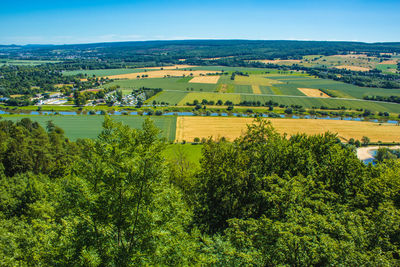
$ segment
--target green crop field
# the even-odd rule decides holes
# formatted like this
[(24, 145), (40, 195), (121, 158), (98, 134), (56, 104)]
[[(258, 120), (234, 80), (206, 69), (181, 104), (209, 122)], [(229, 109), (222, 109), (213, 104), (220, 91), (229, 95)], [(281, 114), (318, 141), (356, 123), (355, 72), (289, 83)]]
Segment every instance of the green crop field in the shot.
[(393, 103), (375, 102), (359, 100), (350, 100), (330, 98), (316, 98), (306, 97), (284, 96), (274, 96), (252, 95), (241, 95), (241, 101), (260, 101), (262, 104), (270, 100), (287, 106), (294, 105), (300, 105), (306, 108), (318, 107), (324, 106), (330, 108), (337, 108), (343, 106), (353, 109), (353, 110), (362, 108), (363, 109), (368, 109), (375, 112), (380, 111), (384, 112), (385, 111), (393, 113), (400, 113), (400, 105)]
[(260, 90), (262, 94), (276, 95), (275, 94), (277, 93), (273, 91), (272, 87), (268, 86), (260, 86)]
[(195, 91), (202, 92), (200, 91), (211, 92), (217, 90), (217, 84), (192, 83), (189, 83), (191, 77), (187, 77), (183, 78), (156, 78), (124, 80), (117, 80), (105, 86), (108, 87), (115, 85), (119, 85), (123, 89), (130, 89), (143, 87), (152, 88), (161, 88), (164, 90), (190, 91)]
[(236, 84), (235, 87), (234, 92), (237, 93), (251, 93), (249, 94), (253, 93), (252, 87), (249, 85), (240, 85)]
[(230, 101), (234, 103), (235, 104), (239, 104), (241, 99), (240, 94), (224, 93), (189, 93), (177, 104), (180, 105), (186, 105), (186, 103), (193, 103), (194, 100), (198, 100), (200, 102), (204, 99), (211, 101), (217, 102), (218, 100), (222, 100), (225, 104), (225, 101)]
[(389, 89), (366, 87), (359, 87), (354, 85), (326, 79), (313, 78), (309, 76), (308, 77), (296, 76), (292, 76), (268, 75), (267, 78), (275, 79), (283, 82), (283, 84), (275, 84), (274, 86), (280, 89), (284, 95), (303, 95), (296, 88), (305, 88), (324, 89), (333, 90), (338, 97), (349, 98), (356, 98), (361, 99), (365, 96), (372, 95), (389, 96), (393, 95), (400, 96), (400, 89)]
[[(164, 150), (164, 154), (165, 158), (172, 161), (179, 158), (179, 154), (185, 156), (187, 160), (197, 166), (199, 165), (199, 161), (201, 157), (201, 153), (203, 145), (201, 144), (171, 144), (167, 146), (168, 147)], [(194, 141), (192, 140), (186, 140), (189, 141)]]
[(154, 101), (161, 103), (163, 103), (161, 102), (167, 103), (170, 105), (176, 105), (182, 101), (185, 97), (189, 93), (181, 91), (164, 91), (154, 96), (146, 101), (147, 103), (151, 103)]
[(397, 65), (393, 64), (378, 64), (376, 67), (376, 69), (380, 70), (384, 71), (382, 70), (393, 69), (397, 69)]
[[(4, 116), (3, 119), (6, 119), (16, 121), (26, 117), (41, 124), (45, 128), (47, 121), (51, 120), (55, 124), (60, 127), (65, 131), (65, 135), (72, 140), (75, 140), (79, 138), (96, 138), (101, 131), (102, 127), (102, 123), (104, 120), (104, 116), (98, 115), (71, 115), (67, 116), (57, 115), (53, 116), (37, 115), (26, 116), (20, 115), (14, 116)], [(166, 138), (170, 141), (175, 141), (176, 125), (176, 117), (170, 117), (151, 117), (157, 127), (162, 130), (162, 136)], [(110, 116), (117, 121), (122, 122), (133, 128), (141, 128), (142, 124), (146, 117), (138, 116), (129, 116), (115, 115), (117, 116)]]
[[(224, 102), (228, 100), (238, 105), (241, 101), (259, 101), (262, 103), (272, 100), (284, 105), (300, 105), (306, 108), (318, 107), (323, 106), (330, 108), (337, 108), (343, 106), (353, 109), (357, 109), (361, 108), (375, 111), (400, 112), (400, 105), (388, 103), (378, 103), (361, 101), (338, 99), (323, 99), (306, 97), (298, 88), (305, 88), (322, 89), (326, 90), (338, 98), (361, 99), (366, 96), (376, 95), (381, 96), (400, 96), (400, 89), (388, 89), (359, 87), (354, 85), (326, 79), (319, 79), (300, 72), (282, 71), (271, 69), (244, 68), (213, 66), (206, 66), (202, 67), (193, 67), (193, 69), (203, 70), (220, 71), (224, 70), (229, 75), (222, 75), (217, 84), (195, 83), (190, 83), (191, 77), (177, 78), (154, 78), (123, 80), (117, 80), (105, 86), (119, 85), (124, 94), (130, 94), (132, 89), (136, 89), (141, 87), (154, 88), (162, 88), (163, 92), (160, 93), (148, 100), (147, 103), (151, 103), (155, 101), (159, 103), (168, 103), (168, 105), (183, 105), (204, 99), (215, 102), (221, 100)], [(111, 74), (117, 74), (134, 71), (132, 69), (116, 69), (112, 70), (101, 70), (97, 71), (97, 75)], [(249, 74), (251, 76), (244, 76), (236, 75), (235, 80), (231, 80), (231, 73), (235, 71), (241, 71)], [(259, 94), (253, 94), (253, 90), (252, 86), (259, 89)], [(94, 74), (94, 71), (88, 73)]]
[(376, 64), (376, 69), (380, 70), (384, 73), (386, 73), (391, 74), (396, 73), (398, 67), (396, 66), (398, 65), (392, 64), (378, 64), (377, 66)]

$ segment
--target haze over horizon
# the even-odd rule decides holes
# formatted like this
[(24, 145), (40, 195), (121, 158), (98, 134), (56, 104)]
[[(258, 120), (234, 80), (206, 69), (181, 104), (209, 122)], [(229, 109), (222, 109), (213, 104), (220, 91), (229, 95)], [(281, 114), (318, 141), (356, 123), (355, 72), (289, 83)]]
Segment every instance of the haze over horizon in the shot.
[(154, 0), (148, 1), (133, 1), (121, 0), (116, 3), (108, 0), (88, 1), (69, 0), (55, 3), (47, 0), (31, 1), (23, 0), (18, 2), (18, 7), (12, 1), (4, 0), (0, 12), (0, 44), (5, 45), (15, 44), (19, 45), (32, 44), (71, 44), (128, 41), (207, 39), (291, 40), (346, 41), (373, 42), (398, 42), (400, 34), (398, 26), (400, 2), (392, 0), (375, 1), (369, 0), (328, 1), (322, 2), (312, 0), (306, 1), (291, 0), (281, 3), (270, 1), (250, 0), (245, 3), (235, 0), (214, 2), (209, 0), (201, 1)]

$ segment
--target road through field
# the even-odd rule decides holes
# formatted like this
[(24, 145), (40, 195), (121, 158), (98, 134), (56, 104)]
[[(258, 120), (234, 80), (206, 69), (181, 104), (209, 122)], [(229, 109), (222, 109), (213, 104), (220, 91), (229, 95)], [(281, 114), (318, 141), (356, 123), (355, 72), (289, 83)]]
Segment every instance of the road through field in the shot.
[[(333, 133), (337, 133), (340, 138), (346, 141), (351, 138), (360, 140), (364, 136), (369, 137), (372, 142), (382, 141), (383, 142), (400, 142), (400, 126), (394, 125), (374, 123), (372, 122), (347, 121), (337, 120), (303, 119), (269, 119), (272, 123), (273, 127), (281, 134), (286, 133), (291, 136), (298, 133), (315, 134), (320, 134), (329, 131)], [(178, 117), (176, 131), (176, 141), (193, 141), (195, 137), (204, 138), (212, 137), (215, 138), (224, 137), (229, 140), (233, 140), (243, 134), (246, 130), (246, 125), (250, 124), (255, 120), (251, 118), (222, 117)]]

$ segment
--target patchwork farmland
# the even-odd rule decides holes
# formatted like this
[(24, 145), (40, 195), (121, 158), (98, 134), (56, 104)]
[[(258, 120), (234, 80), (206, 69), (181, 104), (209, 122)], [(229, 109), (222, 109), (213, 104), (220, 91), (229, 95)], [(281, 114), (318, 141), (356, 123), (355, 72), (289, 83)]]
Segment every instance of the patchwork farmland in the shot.
[[(297, 105), (306, 108), (315, 108), (324, 107), (330, 109), (335, 109), (343, 107), (350, 109), (366, 109), (378, 112), (400, 113), (400, 105), (392, 103), (364, 101), (363, 97), (374, 95), (386, 97), (391, 96), (400, 96), (400, 89), (367, 88), (336, 81), (318, 78), (297, 72), (283, 72), (272, 69), (240, 68), (211, 66), (207, 67), (191, 66), (190, 70), (186, 68), (176, 69), (175, 65), (169, 69), (150, 68), (143, 72), (139, 72), (107, 76), (116, 79), (105, 87), (119, 86), (125, 94), (130, 94), (132, 89), (145, 88), (161, 88), (163, 91), (150, 99), (146, 102), (163, 103), (169, 105), (185, 105), (196, 100), (200, 102), (204, 99), (208, 101), (229, 101), (236, 105), (246, 101), (253, 101), (263, 103), (272, 101), (282, 105)], [(141, 78), (142, 73), (146, 73), (147, 77)], [(243, 73), (233, 77), (232, 73)], [(170, 77), (175, 75), (182, 75), (179, 77)], [(211, 73), (215, 75), (206, 75)]]
[[(297, 133), (316, 134), (322, 134), (328, 131), (332, 133), (337, 133), (339, 138), (346, 142), (351, 138), (360, 139), (364, 136), (368, 136), (372, 142), (400, 142), (400, 126), (393, 124), (383, 124), (371, 122), (350, 121), (340, 120), (308, 119), (273, 119), (269, 118), (273, 126), (281, 134), (287, 133), (289, 136)], [(151, 118), (161, 131), (161, 137), (165, 137), (167, 141), (183, 142), (181, 141), (193, 142), (194, 138), (207, 138), (211, 137), (216, 138), (224, 137), (229, 140), (233, 140), (245, 132), (246, 126), (254, 121), (254, 118), (220, 117), (161, 116), (163, 117), (153, 116)], [(22, 115), (5, 116), (1, 119), (6, 120), (17, 121), (27, 117), (45, 127), (48, 121), (52, 121), (56, 125), (60, 127), (64, 130), (67, 137), (74, 141), (80, 138), (96, 138), (101, 132), (104, 116), (96, 115), (75, 115), (63, 116), (59, 115), (55, 116), (37, 115), (32, 116)], [(112, 118), (133, 128), (140, 129), (146, 117), (140, 116), (129, 116), (113, 115)]]

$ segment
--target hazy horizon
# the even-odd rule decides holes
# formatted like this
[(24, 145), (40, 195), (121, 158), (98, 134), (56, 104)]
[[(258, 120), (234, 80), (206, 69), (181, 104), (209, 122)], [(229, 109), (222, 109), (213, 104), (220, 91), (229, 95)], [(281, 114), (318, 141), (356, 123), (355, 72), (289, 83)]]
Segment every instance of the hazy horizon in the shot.
[(0, 45), (5, 46), (14, 46), (12, 45), (21, 46), (42, 46), (77, 45), (87, 45), (100, 43), (104, 43), (135, 42), (148, 42), (157, 41), (161, 42), (166, 41), (203, 41), (201, 40), (220, 41), (236, 40), (245, 41), (294, 41), (317, 42), (357, 42), (370, 44), (379, 43), (400, 43), (400, 41), (396, 41), (380, 42), (381, 41), (373, 42), (367, 42), (351, 40), (311, 40), (303, 39), (305, 40), (295, 39), (246, 39), (228, 38), (220, 39), (214, 38), (216, 39), (206, 38), (196, 38), (192, 39), (160, 39), (138, 40), (112, 41), (98, 42), (94, 42), (72, 43), (62, 43), (58, 44), (54, 43), (37, 43), (15, 44), (17, 43), (6, 44), (0, 43)]

